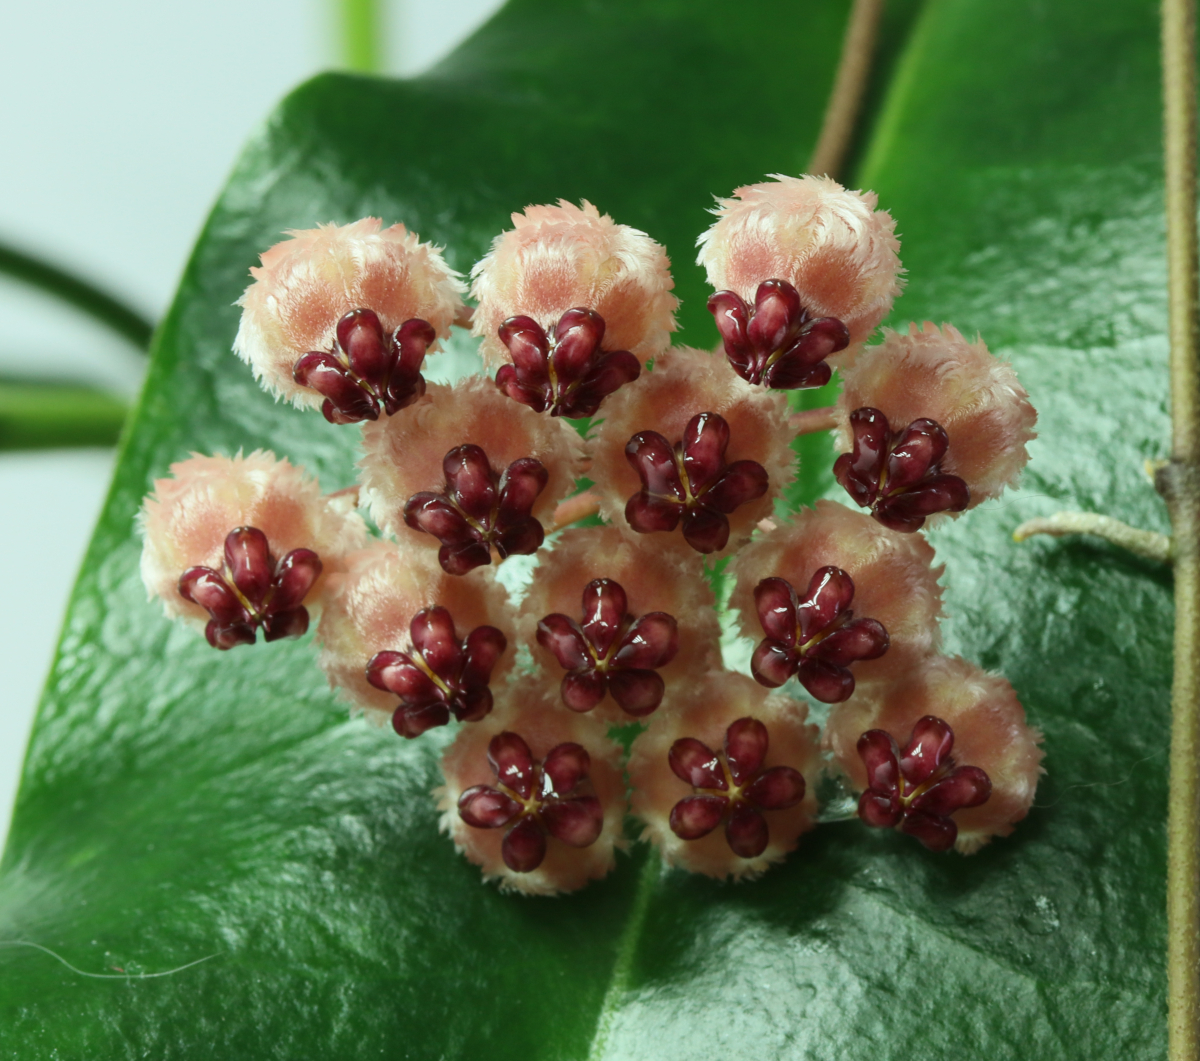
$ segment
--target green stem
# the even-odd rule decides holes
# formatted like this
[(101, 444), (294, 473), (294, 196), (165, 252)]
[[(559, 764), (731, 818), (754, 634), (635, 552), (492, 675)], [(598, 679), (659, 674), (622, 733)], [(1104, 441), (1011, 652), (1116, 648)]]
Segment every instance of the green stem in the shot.
[(1167, 896), (1168, 1048), (1170, 1061), (1200, 1061), (1200, 367), (1196, 168), (1197, 135), (1196, 0), (1162, 0), (1162, 30), (1170, 355), (1169, 360), (1172, 421), (1172, 459), (1157, 473), (1156, 484), (1170, 512), (1174, 550), (1175, 616), (1168, 809)]
[(76, 386), (0, 381), (0, 450), (20, 450), (115, 445), (128, 412), (125, 404), (117, 398), (93, 389)]
[(343, 62), (348, 69), (364, 73), (378, 73), (381, 68), (381, 58), (379, 45), (381, 20), (378, 0), (337, 0), (342, 36)]
[(140, 314), (89, 282), (45, 261), (0, 242), (0, 272), (46, 292), (70, 304), (120, 334), (141, 350), (148, 349), (154, 326)]

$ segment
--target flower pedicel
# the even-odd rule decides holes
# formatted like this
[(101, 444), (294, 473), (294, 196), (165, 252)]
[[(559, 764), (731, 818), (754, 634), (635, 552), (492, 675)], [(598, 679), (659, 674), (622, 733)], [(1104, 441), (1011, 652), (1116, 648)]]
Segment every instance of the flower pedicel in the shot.
[[(869, 193), (850, 192), (824, 177), (776, 177), (720, 201), (698, 257), (710, 277), (720, 350), (668, 349), (676, 303), (663, 247), (585, 203), (527, 207), (472, 270), (473, 330), (494, 376), (426, 385), (423, 360), (467, 316), (457, 275), (417, 235), (370, 220), (300, 232), (265, 253), (246, 294), (235, 348), (266, 389), (362, 433), (361, 489), (323, 498), (312, 480), (273, 456), (196, 457), (175, 466), (144, 505), (143, 577), (171, 615), (198, 623), (218, 649), (304, 633), (317, 612), (320, 666), (351, 708), (413, 740), (435, 727), (460, 726), (443, 758), (442, 823), (459, 849), (503, 888), (541, 895), (576, 889), (613, 869), (627, 803), (620, 748), (605, 732), (613, 723), (638, 725), (626, 765), (631, 809), (667, 864), (717, 877), (752, 879), (786, 856), (815, 825), (823, 746), (857, 794), (864, 822), (909, 833), (931, 850), (969, 851), (1009, 831), (1031, 806), (1042, 752), (1010, 685), (965, 661), (940, 658), (941, 568), (919, 530), (929, 516), (962, 511), (998, 494), (1022, 469), (1035, 415), (1010, 368), (948, 326), (887, 333), (879, 347), (865, 346), (901, 288), (894, 224)], [(772, 520), (774, 501), (796, 473), (786, 390), (824, 384), (837, 364), (846, 385), (833, 416), (844, 448), (834, 472), (858, 509), (826, 500), (783, 521)], [(730, 607), (756, 645), (749, 677), (722, 669), (718, 615), (705, 555), (729, 555)], [(534, 558), (528, 584), (511, 600), (503, 584), (518, 585), (497, 567), (516, 554)], [(834, 706), (821, 741), (798, 692)], [(369, 539), (355, 501), (392, 540)], [(588, 416), (600, 421), (582, 438), (567, 418)], [(605, 526), (574, 525), (594, 513)]]

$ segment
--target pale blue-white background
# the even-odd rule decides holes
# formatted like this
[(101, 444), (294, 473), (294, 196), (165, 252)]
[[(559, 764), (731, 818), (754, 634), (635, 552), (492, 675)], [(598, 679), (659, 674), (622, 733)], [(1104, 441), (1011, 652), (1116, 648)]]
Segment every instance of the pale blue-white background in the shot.
[[(192, 243), (244, 140), (291, 87), (319, 70), (337, 65), (340, 51), (332, 2), (319, 0), (206, 0), (202, 3), (164, 3), (160, 0), (41, 0), (37, 3), (0, 6), (0, 238), (50, 258), (94, 279), (156, 320), (165, 310)], [(112, 471), (112, 451), (90, 450), (0, 456), (0, 845), (6, 833), (33, 711), (51, 660), (65, 604)], [(143, 359), (110, 333), (27, 288), (0, 277), (0, 373), (54, 375), (84, 380), (133, 396), (140, 383)], [(416, 74), (445, 54), (501, 4), (501, 0), (388, 0), (384, 7), (383, 48), (388, 73)]]

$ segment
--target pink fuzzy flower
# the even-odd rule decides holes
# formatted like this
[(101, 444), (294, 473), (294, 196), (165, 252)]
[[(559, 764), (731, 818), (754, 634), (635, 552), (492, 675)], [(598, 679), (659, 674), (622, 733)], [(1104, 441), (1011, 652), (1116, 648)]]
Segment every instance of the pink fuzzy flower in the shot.
[(626, 805), (620, 746), (606, 737), (606, 727), (590, 716), (579, 715), (556, 706), (547, 691), (519, 682), (498, 695), (496, 711), (482, 722), (462, 729), (441, 760), (445, 785), (436, 791), (442, 826), (469, 860), (482, 867), (485, 880), (499, 880), (501, 890), (546, 895), (574, 891), (612, 871), (616, 848), (624, 846), (622, 831)]
[[(365, 218), (345, 226), (331, 224), (292, 233), (261, 256), (262, 266), (249, 270), (254, 279), (239, 301), (244, 312), (233, 348), (268, 392), (302, 407), (321, 407), (331, 393), (338, 398), (334, 379), (318, 390), (296, 381), (293, 374), (298, 361), (313, 352), (332, 359), (324, 372), (333, 376), (341, 363), (344, 374), (355, 365), (356, 347), (371, 341), (371, 350), (363, 349), (364, 365), (347, 375), (351, 392), (354, 376), (373, 381), (361, 397), (376, 404), (376, 412), (351, 416), (351, 420), (374, 419), (383, 405), (412, 400), (415, 394), (388, 395), (389, 374), (401, 372), (415, 381), (426, 344), (448, 337), (450, 327), (463, 308), (461, 295), (465, 288), (436, 247), (422, 242), (400, 223), (383, 230), (379, 219)], [(394, 346), (389, 345), (401, 326), (412, 320), (425, 321), (431, 329)], [(363, 326), (338, 325), (346, 315), (359, 310), (371, 311)], [(363, 328), (374, 321), (383, 329), (374, 339)], [(397, 370), (375, 362), (394, 358), (400, 362)]]
[(215, 648), (253, 642), (256, 627), (262, 626), (268, 640), (304, 633), (310, 613), (318, 613), (331, 577), (343, 567), (346, 554), (366, 543), (366, 527), (346, 496), (323, 496), (314, 477), (262, 450), (232, 458), (195, 455), (170, 467), (172, 477), (156, 480), (153, 491), (144, 501), (139, 521), (144, 539), (140, 573), (150, 595), (160, 597), (167, 615), (203, 626)]
[[(479, 703), (478, 689), (482, 668), (463, 658), (454, 664), (454, 673), (438, 674), (450, 689), (445, 696), (421, 699), (405, 694), (422, 692), (400, 683), (401, 671), (384, 672), (405, 661), (390, 658), (375, 660), (382, 653), (401, 653), (422, 655), (431, 673), (439, 673), (439, 664), (426, 649), (424, 631), (433, 624), (439, 634), (446, 623), (440, 615), (417, 618), (428, 609), (443, 608), (455, 634), (452, 644), (431, 646), (442, 657), (462, 651), (471, 656), (471, 645), (463, 645), (474, 631), (489, 627), (497, 630), (504, 645), (495, 659), (496, 638), (475, 651), (474, 659), (483, 660), (478, 651), (487, 650), (483, 687), (495, 690), (512, 665), (516, 643), (504, 589), (486, 571), (468, 580), (448, 575), (439, 566), (434, 553), (407, 543), (378, 542), (348, 558), (348, 571), (331, 579), (330, 595), (316, 636), (320, 645), (319, 663), (333, 687), (337, 688), (356, 710), (365, 711), (371, 721), (382, 725), (388, 718), (407, 737), (419, 732), (418, 723), (432, 718), (428, 708), (433, 699), (439, 700), (458, 717), (467, 717)], [(422, 709), (414, 718), (406, 708)], [(429, 724), (445, 724), (445, 717)]]
[(666, 863), (718, 878), (753, 879), (796, 847), (800, 835), (816, 826), (816, 782), (821, 767), (816, 727), (808, 724), (805, 706), (787, 697), (771, 693), (744, 676), (724, 671), (706, 674), (700, 687), (682, 698), (673, 694), (632, 746), (628, 769), (633, 790), (631, 811), (644, 823), (642, 838), (658, 846)]
[(900, 264), (893, 220), (886, 211), (876, 210), (877, 196), (872, 192), (853, 192), (826, 177), (804, 176), (798, 178), (775, 174), (771, 180), (736, 189), (732, 198), (719, 200), (714, 212), (718, 219), (699, 239), (698, 263), (706, 268), (709, 282), (715, 289), (732, 291), (748, 306), (754, 306), (761, 282), (780, 279), (794, 288), (809, 319), (836, 318), (846, 326), (851, 351), (867, 339), (885, 317), (900, 290)]
[(859, 504), (871, 508), (875, 517), (898, 530), (916, 530), (928, 516), (945, 511), (956, 513), (999, 495), (1006, 486), (1014, 485), (1028, 458), (1026, 444), (1035, 437), (1036, 413), (1011, 366), (990, 354), (983, 342), (968, 343), (954, 327), (926, 322), (920, 329), (913, 323), (907, 333), (886, 330), (882, 344), (866, 349), (843, 371), (844, 389), (837, 402), (838, 441), (845, 452), (835, 466), (835, 474)]
[[(905, 776), (908, 798), (921, 797), (911, 779), (928, 785), (946, 778), (957, 768), (971, 767), (984, 772), (991, 785), (986, 801), (936, 816), (952, 819), (951, 841), (962, 854), (972, 853), (996, 836), (1008, 836), (1031, 807), (1041, 772), (1041, 733), (1027, 724), (1025, 713), (1009, 681), (961, 658), (934, 656), (902, 682), (874, 686), (834, 709), (827, 724), (825, 741), (857, 792), (874, 789), (867, 761), (857, 748), (861, 737), (871, 731), (883, 731), (902, 750), (926, 715), (942, 721), (948, 732), (924, 725), (925, 745), (936, 735), (944, 746), (938, 754), (928, 753), (929, 767), (919, 778)], [(944, 832), (924, 822), (908, 830), (923, 840)], [(975, 778), (956, 778), (959, 788)], [(950, 808), (956, 801), (943, 798), (939, 801)]]
[[(775, 496), (794, 476), (795, 456), (789, 445), (791, 433), (787, 425), (788, 407), (785, 396), (748, 383), (732, 373), (718, 356), (688, 348), (674, 348), (656, 360), (654, 371), (610, 399), (604, 408), (605, 418), (588, 447), (593, 460), (588, 475), (594, 481), (604, 517), (622, 526), (629, 526), (628, 512), (631, 500), (647, 493), (646, 483), (628, 452), (636, 437), (651, 431), (671, 446), (685, 443), (690, 421), (700, 413), (715, 413), (728, 428), (728, 444), (719, 461), (723, 470), (740, 462), (755, 462), (766, 474), (767, 490), (733, 507), (714, 508), (722, 517), (720, 530), (727, 528), (727, 538), (718, 545), (701, 525), (697, 542), (707, 552), (737, 545), (749, 537), (759, 520), (771, 514)], [(683, 547), (683, 537), (677, 533), (647, 533), (648, 548)], [(680, 516), (685, 537), (689, 528), (690, 506), (676, 503), (666, 514)], [(637, 447), (634, 456), (651, 463), (658, 452), (649, 444)], [(637, 522), (633, 529), (657, 529), (648, 522)], [(644, 514), (644, 504), (632, 513), (635, 521)]]
[(562, 316), (575, 309), (588, 310), (602, 319), (604, 351), (628, 351), (641, 364), (667, 348), (677, 302), (665, 250), (643, 232), (616, 223), (585, 200), (577, 207), (561, 199), (558, 205), (537, 205), (512, 215), (514, 228), (495, 238), (491, 251), (472, 270), (472, 294), (479, 302), (474, 314), (474, 334), (482, 338), (480, 352), (489, 366), (511, 363), (514, 357), (498, 333), (508, 318), (527, 317), (552, 342)]
[(897, 679), (937, 650), (940, 640), (941, 589), (936, 582), (943, 569), (933, 565), (934, 551), (922, 536), (901, 534), (885, 528), (864, 513), (824, 500), (752, 542), (735, 557), (728, 571), (737, 581), (729, 604), (739, 610), (742, 632), (759, 644), (765, 636), (758, 606), (769, 602), (756, 601), (756, 592), (765, 579), (781, 579), (789, 583), (798, 597), (813, 593), (814, 576), (823, 568), (835, 568), (852, 582), (851, 620), (872, 619), (886, 631), (886, 651), (877, 656), (852, 654), (853, 679), (859, 684)]
[[(664, 553), (611, 527), (565, 529), (554, 549), (542, 552), (520, 612), (519, 637), (530, 647), (551, 688), (558, 690), (565, 676), (563, 660), (554, 650), (554, 644), (539, 636), (539, 628), (547, 616), (560, 615), (572, 621), (587, 620), (583, 599), (587, 588), (595, 579), (604, 579), (621, 586), (630, 627), (640, 617), (663, 612), (675, 621), (675, 652), (659, 667), (636, 662), (636, 669), (653, 671), (668, 689), (690, 687), (704, 671), (720, 664), (719, 629), (713, 595), (703, 576), (701, 560), (696, 554)], [(614, 698), (616, 692), (605, 684), (601, 689), (601, 698), (590, 712), (608, 722), (624, 723), (630, 720)], [(581, 658), (578, 681), (569, 681), (563, 691), (568, 694), (592, 673)]]
[[(364, 425), (361, 473), (365, 502), (380, 527), (419, 546), (442, 547), (448, 563), (459, 572), (489, 561), (469, 555), (463, 565), (456, 562), (455, 542), (437, 532), (455, 530), (440, 517), (451, 518), (448, 506), (456, 505), (465, 518), (475, 519), (468, 483), (447, 466), (447, 455), (460, 447), (473, 446), (482, 451), (495, 481), (491, 488), (498, 499), (503, 494), (501, 477), (521, 477), (522, 520), (535, 519), (543, 530), (550, 524), (555, 505), (570, 492), (583, 469), (583, 448), (577, 432), (565, 421), (541, 416), (506, 399), (487, 378), (475, 376), (450, 387), (431, 383), (426, 394), (403, 415)], [(540, 531), (518, 548), (506, 549), (504, 533), (517, 527), (515, 514), (511, 523), (493, 524), (489, 517), (478, 542), (462, 538), (461, 549), (500, 547), (499, 555), (531, 551), (541, 544)], [(484, 465), (472, 456), (466, 479), (479, 480)], [(541, 464), (545, 477), (530, 465), (512, 465), (531, 460)], [(446, 503), (439, 508), (428, 495), (442, 496)], [(409, 502), (420, 494), (425, 507)], [(461, 466), (466, 458), (450, 463)]]

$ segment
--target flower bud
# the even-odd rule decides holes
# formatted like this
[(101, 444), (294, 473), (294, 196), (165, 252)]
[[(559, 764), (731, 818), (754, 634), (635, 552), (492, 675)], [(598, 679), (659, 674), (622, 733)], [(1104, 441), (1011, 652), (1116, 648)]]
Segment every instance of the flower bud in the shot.
[[(594, 491), (600, 498), (602, 515), (623, 528), (629, 527), (626, 512), (631, 499), (643, 489), (643, 482), (627, 454), (632, 439), (642, 432), (656, 432), (670, 445), (683, 442), (691, 419), (701, 413), (716, 413), (728, 426), (729, 443), (722, 459), (726, 469), (740, 462), (753, 461), (766, 473), (767, 490), (724, 514), (728, 527), (727, 547), (735, 547), (750, 535), (758, 521), (771, 514), (775, 497), (794, 475), (796, 457), (789, 445), (791, 433), (787, 425), (788, 407), (785, 395), (748, 383), (729, 370), (723, 358), (690, 348), (674, 348), (657, 359), (653, 371), (613, 396), (604, 407), (604, 420), (589, 445), (592, 461), (588, 476), (595, 481)], [(682, 535), (676, 531), (646, 535), (647, 549), (682, 548)]]
[(836, 406), (838, 441), (845, 454), (855, 446), (854, 412), (865, 408), (881, 411), (893, 436), (915, 422), (929, 419), (944, 430), (947, 444), (936, 469), (940, 477), (953, 476), (963, 481), (969, 493), (968, 509), (999, 495), (1006, 486), (1014, 486), (1028, 458), (1026, 444), (1035, 437), (1036, 412), (1011, 365), (993, 356), (981, 340), (970, 344), (951, 324), (938, 327), (927, 321), (921, 328), (912, 323), (906, 333), (885, 330), (882, 344), (862, 350), (852, 364), (842, 369), (844, 387)]
[[(798, 178), (775, 174), (770, 180), (736, 189), (732, 198), (719, 200), (714, 212), (718, 219), (699, 239), (698, 264), (703, 265), (714, 289), (734, 291), (748, 306), (754, 306), (760, 283), (769, 280), (785, 280), (799, 293), (801, 304), (811, 318), (837, 318), (848, 328), (850, 351), (867, 339), (885, 317), (900, 289), (899, 243), (894, 234), (894, 221), (886, 211), (876, 210), (877, 196), (872, 192), (849, 191), (828, 177), (802, 176)], [(833, 354), (833, 362), (848, 362), (850, 356)]]
[(446, 264), (438, 248), (423, 242), (400, 223), (382, 230), (380, 220), (368, 217), (343, 227), (333, 224), (293, 232), (261, 256), (262, 266), (250, 270), (254, 280), (239, 300), (243, 313), (233, 351), (252, 367), (256, 379), (271, 393), (301, 407), (321, 407), (324, 395), (295, 381), (293, 368), (306, 354), (333, 350), (339, 321), (354, 310), (372, 310), (388, 336), (410, 319), (426, 320), (438, 339), (444, 339), (462, 307), (463, 284)]
[(479, 446), (497, 475), (518, 460), (531, 458), (540, 462), (548, 474), (545, 486), (537, 493), (529, 513), (546, 528), (551, 524), (554, 507), (570, 492), (583, 469), (583, 446), (577, 432), (565, 420), (542, 416), (508, 399), (486, 378), (473, 375), (452, 386), (429, 384), (426, 394), (402, 415), (363, 425), (363, 457), (360, 464), (364, 501), (377, 525), (403, 540), (410, 540), (422, 547), (437, 547), (439, 539), (406, 523), (405, 510), (411, 497), (422, 492), (442, 493), (446, 487), (445, 460), (449, 452), (463, 445)]
[(937, 650), (940, 640), (941, 589), (936, 582), (944, 568), (933, 566), (934, 551), (922, 536), (893, 532), (862, 513), (823, 499), (811, 510), (805, 510), (746, 546), (732, 561), (728, 572), (737, 580), (729, 605), (739, 610), (742, 633), (759, 644), (764, 637), (754, 592), (764, 579), (783, 578), (802, 595), (820, 568), (832, 567), (849, 576), (853, 586), (852, 612), (843, 614), (851, 619), (870, 618), (882, 625), (887, 635), (887, 651), (875, 658), (859, 658), (853, 664), (853, 675), (858, 684), (897, 679)]
[(983, 770), (992, 784), (987, 801), (952, 813), (957, 829), (956, 849), (965, 854), (973, 853), (995, 836), (1007, 836), (1031, 808), (1042, 767), (1041, 732), (1027, 724), (1025, 712), (1009, 682), (960, 657), (933, 656), (901, 682), (874, 685), (832, 710), (824, 739), (855, 790), (862, 792), (868, 785), (867, 769), (856, 747), (861, 735), (872, 730), (885, 731), (902, 748), (919, 721), (928, 715), (944, 721), (952, 731), (953, 763)]
[[(807, 724), (807, 707), (781, 694), (772, 694), (741, 674), (716, 672), (705, 675), (701, 687), (675, 703), (666, 703), (632, 745), (628, 768), (632, 790), (632, 811), (644, 824), (642, 838), (657, 845), (666, 863), (718, 878), (753, 879), (794, 850), (800, 835), (815, 826), (820, 759), (816, 726)], [(712, 826), (694, 839), (684, 839), (689, 830), (678, 820), (696, 793), (701, 793), (699, 811), (711, 817), (691, 832)], [(679, 776), (697, 763), (680, 762), (680, 752), (701, 750), (710, 754), (692, 757), (716, 763), (709, 779), (693, 768), (690, 784)], [(757, 832), (759, 844), (766, 824), (766, 843), (757, 854), (739, 855), (734, 847), (747, 851), (745, 834)], [(793, 782), (781, 799), (770, 783), (781, 780)], [(734, 776), (741, 748), (749, 746), (749, 753), (740, 755), (746, 776)]]
[(405, 542), (398, 544), (380, 541), (348, 558), (348, 570), (331, 580), (329, 599), (316, 635), (321, 648), (318, 661), (333, 687), (337, 688), (355, 711), (364, 711), (373, 723), (384, 724), (398, 708), (397, 694), (372, 684), (368, 679), (367, 666), (380, 652), (406, 652), (411, 644), (413, 619), (424, 609), (439, 607), (446, 609), (461, 639), (480, 627), (496, 627), (508, 642), (490, 675), (493, 690), (512, 666), (516, 642), (509, 614), (506, 591), (486, 571), (468, 580), (452, 576), (441, 570), (434, 553)]
[[(483, 869), (484, 880), (499, 880), (500, 890), (546, 895), (579, 890), (590, 880), (603, 877), (615, 867), (615, 848), (624, 846), (622, 831), (626, 805), (620, 746), (606, 737), (606, 726), (590, 716), (575, 714), (556, 705), (550, 692), (519, 681), (497, 695), (496, 711), (479, 723), (463, 727), (442, 758), (445, 785), (436, 790), (442, 830), (449, 833), (459, 851)], [(554, 806), (559, 795), (574, 807)]]
[(479, 301), (474, 314), (474, 334), (482, 338), (480, 353), (490, 366), (513, 361), (508, 349), (497, 334), (505, 320), (519, 316), (531, 318), (551, 338), (562, 316), (573, 308), (593, 311), (604, 320), (603, 350), (630, 352), (642, 363), (664, 351), (675, 328), (674, 311), (678, 301), (670, 292), (674, 287), (665, 250), (644, 232), (616, 223), (586, 200), (578, 207), (561, 199), (558, 205), (537, 205), (512, 215), (514, 228), (496, 237), (489, 253), (472, 268), (472, 296)]
[(234, 457), (196, 455), (170, 466), (172, 477), (156, 480), (153, 492), (144, 499), (139, 522), (144, 541), (140, 573), (150, 595), (159, 597), (168, 616), (204, 626), (212, 613), (180, 593), (180, 578), (192, 568), (203, 567), (220, 574), (227, 566), (227, 539), (236, 528), (255, 529), (264, 536), (270, 555), (277, 563), (295, 550), (310, 550), (318, 556), (320, 572), (303, 597), (303, 605), (312, 614), (319, 610), (332, 577), (343, 568), (346, 554), (365, 545), (367, 534), (365, 525), (345, 496), (322, 496), (318, 482), (302, 469), (259, 449), (246, 456), (240, 453)]

